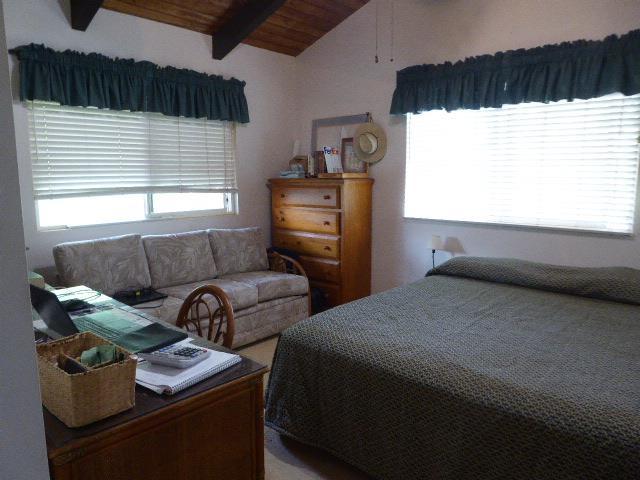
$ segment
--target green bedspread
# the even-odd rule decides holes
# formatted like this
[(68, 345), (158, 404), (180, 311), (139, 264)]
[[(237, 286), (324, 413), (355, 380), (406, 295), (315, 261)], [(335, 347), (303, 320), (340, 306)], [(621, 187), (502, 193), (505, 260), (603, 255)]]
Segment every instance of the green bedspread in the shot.
[(583, 269), (549, 266), (518, 261), (460, 257), (437, 268), (424, 280), (326, 311), (287, 329), (280, 339), (269, 382), (266, 409), (267, 425), (300, 441), (328, 450), (379, 479), (640, 479), (640, 271), (629, 269)]

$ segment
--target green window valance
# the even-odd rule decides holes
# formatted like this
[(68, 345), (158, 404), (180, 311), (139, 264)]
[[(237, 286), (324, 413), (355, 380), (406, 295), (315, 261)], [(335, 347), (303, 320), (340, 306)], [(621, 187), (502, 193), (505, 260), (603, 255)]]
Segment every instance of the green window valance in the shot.
[(617, 92), (627, 95), (640, 94), (640, 30), (635, 30), (619, 37), (614, 35), (600, 41), (575, 41), (529, 49), (522, 49), (475, 57), (453, 63), (412, 66), (397, 72), (397, 85), (392, 99), (391, 114), (417, 113), (437, 109), (453, 110), (460, 109), (498, 108), (505, 104), (516, 104), (526, 102), (545, 102), (594, 98)]
[(249, 122), (248, 106), (244, 92), (245, 82), (173, 67), (162, 67), (146, 61), (137, 62), (130, 59), (113, 59), (97, 53), (86, 54), (68, 50), (63, 52), (55, 51), (42, 45), (29, 44), (10, 50), (18, 57), (20, 68), (20, 100), (33, 100), (52, 101), (71, 106), (90, 106), (115, 110), (158, 112), (166, 115), (234, 121), (241, 123)]

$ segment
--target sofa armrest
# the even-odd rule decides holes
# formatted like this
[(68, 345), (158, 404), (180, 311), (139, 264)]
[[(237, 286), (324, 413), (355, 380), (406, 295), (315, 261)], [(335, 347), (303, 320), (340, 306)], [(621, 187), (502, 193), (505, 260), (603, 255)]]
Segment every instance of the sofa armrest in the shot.
[[(300, 263), (291, 257), (274, 252), (268, 252), (268, 255), (270, 270), (284, 273), (288, 273), (302, 276), (308, 279), (306, 272)], [(312, 314), (311, 292), (310, 287), (307, 293), (308, 301), (308, 315)]]
[(268, 254), (270, 270), (285, 273), (289, 273), (302, 276), (307, 277), (305, 270), (300, 263), (291, 257), (274, 252), (269, 252)]

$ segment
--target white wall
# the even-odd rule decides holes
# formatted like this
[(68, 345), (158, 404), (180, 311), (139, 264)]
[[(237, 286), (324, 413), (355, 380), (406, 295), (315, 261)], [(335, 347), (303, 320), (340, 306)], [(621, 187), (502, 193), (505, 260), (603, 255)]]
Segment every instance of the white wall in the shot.
[[(0, 148), (0, 206), (2, 213), (0, 224), (0, 381), (0, 478), (15, 480), (43, 480), (48, 478), (48, 472), (38, 378), (35, 359), (35, 349), (26, 277), (26, 263), (18, 181), (18, 173), (10, 92), (10, 78), (7, 60), (3, 56), (0, 60)], [(5, 33), (1, 1), (0, 4), (0, 52), (6, 52)]]
[[(421, 277), (430, 262), (427, 242), (432, 233), (459, 238), (468, 254), (513, 257), (577, 265), (628, 265), (640, 267), (640, 243), (639, 239), (433, 222), (402, 219), (404, 181), (405, 129), (403, 118), (387, 115), (398, 69), (418, 63), (434, 63), (507, 49), (524, 48), (580, 38), (594, 39), (640, 27), (640, 0), (396, 0), (395, 63), (389, 63), (389, 3), (385, 0), (374, 0), (296, 59), (242, 45), (223, 61), (212, 61), (209, 37), (173, 27), (101, 9), (86, 33), (71, 30), (63, 8), (65, 0), (4, 0), (8, 47), (39, 41), (55, 49), (76, 49), (194, 69), (244, 79), (253, 122), (238, 129), (238, 150), (241, 215), (237, 216), (171, 220), (86, 228), (55, 232), (37, 232), (31, 188), (26, 110), (16, 99), (17, 72), (13, 61), (14, 100), (13, 104), (24, 228), (31, 268), (52, 264), (51, 247), (58, 242), (131, 232), (160, 233), (215, 226), (259, 225), (269, 229), (269, 196), (264, 182), (287, 163), (293, 139), (300, 139), (306, 152), (312, 119), (371, 111), (389, 134), (389, 155), (370, 171), (376, 180), (374, 191), (374, 290), (378, 291)], [(25, 282), (16, 282), (26, 271), (11, 117), (9, 107), (6, 62), (0, 63), (0, 160), (0, 203), (3, 213), (0, 225), (0, 300), (2, 306), (0, 348), (2, 355), (0, 362), (0, 478), (37, 479), (46, 477), (42, 425)], [(381, 8), (380, 64), (373, 64), (376, 1)], [(429, 179), (455, 185), (454, 179)], [(0, 31), (0, 52), (4, 47)]]
[[(264, 181), (283, 167), (290, 156), (292, 140), (301, 139), (303, 152), (307, 152), (312, 119), (371, 111), (389, 134), (388, 157), (370, 170), (374, 179), (374, 290), (379, 291), (420, 277), (431, 262), (427, 242), (432, 233), (458, 238), (468, 254), (517, 257), (564, 264), (587, 265), (640, 265), (640, 242), (634, 238), (626, 238), (412, 220), (402, 219), (404, 180), (405, 132), (404, 117), (390, 117), (388, 111), (397, 69), (420, 63), (434, 63), (515, 48), (525, 48), (579, 38), (598, 38), (640, 27), (640, 0), (396, 0), (395, 62), (389, 63), (389, 1), (373, 0), (295, 59), (247, 46), (240, 46), (223, 61), (211, 60), (210, 37), (178, 28), (100, 9), (87, 32), (71, 31), (63, 7), (65, 0), (6, 0), (7, 39), (10, 47), (37, 41), (57, 49), (67, 48), (132, 58), (244, 79), (253, 122), (237, 129), (241, 215), (145, 222), (48, 232), (37, 232), (31, 187), (26, 110), (16, 99), (17, 74), (13, 58), (14, 108), (25, 231), (30, 268), (52, 265), (51, 248), (57, 242), (132, 232), (160, 233), (215, 226), (259, 225), (269, 229), (269, 197)], [(373, 64), (376, 1), (380, 10), (380, 64)], [(429, 179), (435, 181), (455, 182), (451, 179)]]
[(98, 52), (109, 56), (151, 61), (163, 66), (168, 65), (237, 78), (247, 82), (245, 92), (249, 103), (251, 123), (237, 128), (237, 148), (240, 215), (152, 221), (47, 232), (37, 230), (31, 182), (27, 111), (17, 98), (17, 62), (10, 56), (13, 72), (14, 110), (26, 241), (29, 248), (28, 261), (31, 268), (53, 265), (51, 247), (59, 242), (136, 232), (144, 234), (176, 232), (218, 226), (261, 225), (267, 233), (270, 226), (269, 199), (266, 179), (277, 174), (288, 162), (292, 150), (295, 101), (293, 93), (295, 85), (295, 58), (244, 45), (238, 46), (223, 62), (211, 58), (211, 38), (191, 31), (102, 9), (97, 14), (86, 33), (72, 30), (66, 16), (67, 0), (6, 0), (7, 41), (9, 48), (30, 43), (41, 43), (58, 50), (71, 49), (86, 52)]
[[(471, 56), (584, 38), (599, 39), (614, 33), (621, 34), (640, 27), (640, 0), (395, 0), (395, 61), (390, 63), (390, 3), (386, 0), (373, 0), (297, 58), (298, 120), (297, 138), (306, 141), (303, 152), (307, 151), (312, 119), (362, 113), (370, 111), (387, 132), (389, 146), (386, 158), (369, 171), (375, 179), (373, 213), (373, 289), (380, 291), (421, 277), (432, 262), (428, 244), (431, 234), (458, 237), (467, 254), (512, 257), (552, 263), (578, 265), (624, 265), (640, 267), (640, 239), (598, 235), (562, 233), (520, 228), (474, 226), (452, 223), (403, 219), (403, 202), (406, 128), (403, 118), (388, 115), (397, 70), (411, 65), (452, 61)], [(380, 11), (380, 64), (374, 64), (376, 2)], [(450, 182), (455, 195), (465, 195), (455, 191), (455, 178), (425, 179), (425, 189), (432, 182)]]

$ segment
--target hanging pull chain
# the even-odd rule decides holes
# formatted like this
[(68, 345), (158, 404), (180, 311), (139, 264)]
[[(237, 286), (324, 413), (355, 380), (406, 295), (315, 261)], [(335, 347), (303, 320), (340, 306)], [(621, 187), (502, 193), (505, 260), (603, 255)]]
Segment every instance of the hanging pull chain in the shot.
[(394, 62), (394, 51), (395, 29), (395, 4), (394, 0), (391, 0), (391, 9), (390, 28), (391, 32), (390, 39), (390, 62)]
[(378, 48), (378, 33), (379, 27), (378, 29), (379, 7), (379, 0), (376, 0), (375, 13), (375, 64), (379, 63)]

